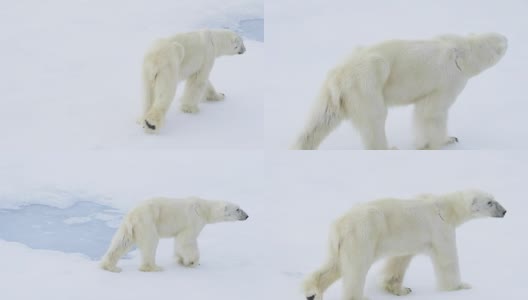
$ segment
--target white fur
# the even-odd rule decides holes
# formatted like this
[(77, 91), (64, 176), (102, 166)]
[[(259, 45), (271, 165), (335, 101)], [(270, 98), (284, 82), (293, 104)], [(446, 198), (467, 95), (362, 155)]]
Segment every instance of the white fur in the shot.
[(490, 195), (479, 191), (463, 191), (438, 196), (430, 195), (422, 195), (411, 200), (383, 199), (358, 205), (333, 223), (330, 233), (329, 244), (329, 255), (325, 264), (307, 278), (304, 284), (304, 291), (307, 299), (321, 300), (324, 292), (329, 286), (341, 277), (343, 278), (343, 300), (363, 300), (363, 289), (367, 273), (372, 264), (379, 259), (388, 257), (382, 282), (385, 290), (396, 295), (407, 295), (411, 290), (402, 286), (404, 274), (413, 256), (422, 253), (429, 255), (433, 262), (439, 287), (444, 290), (455, 290), (471, 287), (461, 281), (457, 254), (455, 228), (470, 219), (481, 217), (503, 217), (507, 211)]
[(156, 198), (145, 201), (131, 211), (125, 216), (121, 225), (113, 238), (110, 246), (100, 263), (101, 268), (114, 272), (122, 271), (116, 265), (119, 259), (130, 250), (135, 243), (142, 255), (141, 271), (162, 271), (160, 267), (155, 264), (155, 256), (159, 238), (175, 238), (175, 257), (179, 263), (185, 266), (196, 266), (199, 261), (199, 252), (197, 242), (197, 237), (205, 225), (210, 223), (244, 220), (248, 218), (247, 214), (236, 205), (227, 202), (206, 200), (192, 197), (184, 199)]
[(489, 33), (479, 35), (461, 36), (451, 35), (441, 36), (431, 40), (413, 41), (393, 40), (369, 47), (356, 50), (346, 61), (329, 72), (305, 128), (291, 149), (316, 149), (326, 136), (345, 119), (349, 119), (360, 133), (364, 146), (368, 149), (389, 149), (385, 131), (385, 123), (389, 107), (415, 104), (414, 118), (416, 133), (416, 144), (419, 149), (437, 149), (447, 144), (459, 141), (454, 137), (449, 137), (447, 131), (448, 110), (465, 86), (468, 79), (497, 63), (505, 53), (507, 48), (507, 39), (500, 34)]
[(181, 102), (181, 110), (188, 113), (198, 113), (198, 103), (203, 99), (214, 101), (224, 99), (224, 94), (217, 93), (209, 79), (209, 75), (213, 67), (215, 60), (218, 56), (241, 54), (245, 52), (245, 47), (241, 38), (234, 32), (227, 30), (203, 30), (193, 32), (181, 33), (165, 39), (157, 40), (146, 54), (144, 59), (143, 70), (144, 98), (144, 115), (141, 123), (147, 132), (156, 132), (163, 123), (165, 116), (176, 93), (176, 89), (179, 82), (186, 80), (186, 86)]

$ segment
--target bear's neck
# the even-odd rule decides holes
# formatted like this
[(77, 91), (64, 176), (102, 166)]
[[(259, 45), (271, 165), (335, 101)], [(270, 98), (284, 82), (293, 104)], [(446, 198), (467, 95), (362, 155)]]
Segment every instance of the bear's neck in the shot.
[[(200, 205), (200, 216), (204, 219), (205, 223), (209, 224), (221, 222), (223, 221), (223, 216), (220, 216), (217, 209), (216, 205), (210, 205), (213, 203), (209, 203), (205, 205)], [(212, 202), (214, 201), (209, 201)]]
[(228, 54), (225, 50), (226, 48), (227, 50), (230, 45), (225, 44), (230, 39), (224, 37), (225, 33), (221, 31), (217, 31), (211, 30), (208, 33), (212, 44), (214, 49), (215, 57), (223, 56)]
[(437, 203), (439, 217), (445, 222), (455, 227), (457, 227), (464, 223), (468, 221), (472, 218), (470, 209), (471, 205), (463, 197), (460, 193), (455, 193), (441, 196)]

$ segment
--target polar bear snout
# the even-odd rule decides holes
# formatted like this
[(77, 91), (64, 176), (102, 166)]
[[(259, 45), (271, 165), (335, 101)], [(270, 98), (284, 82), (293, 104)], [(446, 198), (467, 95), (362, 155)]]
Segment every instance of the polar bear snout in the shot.
[(508, 41), (506, 37), (500, 34), (490, 34), (489, 38), (488, 36), (489, 42), (489, 46), (495, 51), (496, 59), (497, 61), (501, 59), (504, 55), (506, 52), (508, 48)]
[(506, 210), (501, 204), (496, 201), (491, 201), (487, 203), (489, 204), (491, 202), (492, 204), (492, 206), (491, 207), (495, 209), (491, 215), (493, 217), (499, 218), (503, 218), (505, 215), (507, 211)]
[(238, 54), (242, 54), (245, 53), (246, 49), (243, 43), (241, 46), (241, 48), (238, 53)]
[(507, 39), (505, 38), (503, 38), (499, 43), (497, 47), (496, 46), (496, 51), (498, 55), (503, 56), (505, 53), (508, 47), (507, 43)]
[(243, 221), (248, 219), (249, 217), (247, 213), (241, 209), (239, 209), (239, 220)]
[(495, 215), (495, 217), (501, 218), (505, 217), (505, 215), (507, 211), (506, 209), (499, 204), (497, 204), (497, 209)]

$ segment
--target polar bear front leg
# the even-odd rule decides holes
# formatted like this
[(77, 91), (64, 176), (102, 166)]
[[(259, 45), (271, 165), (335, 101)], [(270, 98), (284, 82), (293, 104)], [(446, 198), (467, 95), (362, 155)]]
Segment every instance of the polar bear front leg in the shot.
[(199, 111), (198, 104), (202, 98), (203, 99), (206, 92), (207, 84), (208, 81), (206, 76), (200, 73), (198, 73), (191, 76), (187, 79), (184, 94), (181, 100), (181, 110), (186, 113), (198, 113)]
[(455, 234), (454, 233), (440, 242), (433, 243), (433, 249), (431, 255), (439, 287), (442, 290), (450, 291), (464, 289), (471, 289), (470, 285), (462, 282), (460, 276)]
[(444, 146), (458, 142), (458, 138), (448, 136), (447, 131), (448, 109), (453, 100), (446, 96), (440, 94), (438, 95), (432, 95), (416, 103), (414, 113), (414, 122), (416, 137), (416, 144), (418, 149), (427, 150), (432, 150), (439, 149)]
[(407, 256), (398, 256), (392, 257), (387, 259), (383, 272), (382, 287), (388, 292), (392, 294), (400, 296), (409, 294), (412, 290), (406, 287), (402, 287), (403, 280), (407, 269), (413, 256), (409, 255)]
[(175, 257), (178, 263), (184, 266), (189, 267), (194, 267), (199, 265), (200, 254), (199, 251), (196, 236), (186, 233), (180, 233), (175, 239)]
[(209, 79), (207, 82), (206, 93), (206, 100), (211, 101), (219, 101), (224, 99), (225, 97), (226, 96), (222, 93), (217, 93), (217, 92)]

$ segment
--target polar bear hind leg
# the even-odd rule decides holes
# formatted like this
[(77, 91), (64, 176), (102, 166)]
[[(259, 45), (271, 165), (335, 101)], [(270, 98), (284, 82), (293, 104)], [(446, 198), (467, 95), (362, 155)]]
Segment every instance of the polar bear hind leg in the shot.
[(147, 219), (138, 224), (135, 228), (136, 244), (141, 254), (142, 263), (139, 269), (141, 271), (148, 272), (159, 271), (163, 269), (155, 264), (155, 257), (159, 239), (157, 232), (156, 227), (153, 220)]
[(178, 73), (179, 65), (183, 59), (184, 55), (184, 50), (182, 46), (176, 43), (160, 39), (145, 57), (143, 65), (144, 109), (143, 122), (143, 126), (146, 132), (155, 132), (163, 125), (164, 118), (175, 95), (178, 81)]
[(122, 269), (116, 266), (119, 259), (124, 255), (132, 248), (133, 244), (133, 240), (132, 229), (128, 223), (124, 222), (120, 227), (112, 239), (111, 244), (109, 248), (100, 263), (100, 268), (113, 272), (120, 272)]
[(177, 79), (174, 70), (170, 70), (169, 68), (164, 68), (157, 73), (154, 80), (152, 93), (154, 100), (145, 116), (145, 130), (148, 132), (159, 130), (159, 127), (163, 125), (165, 116), (176, 93), (177, 83)]
[(412, 290), (406, 287), (402, 287), (403, 280), (407, 269), (412, 259), (412, 254), (407, 256), (397, 256), (389, 258), (387, 260), (384, 267), (383, 272), (382, 287), (388, 292), (395, 295), (400, 296), (409, 294)]
[(318, 300), (322, 299), (322, 295), (328, 288), (331, 285), (341, 277), (339, 270), (338, 262), (336, 257), (330, 257), (327, 261), (323, 266), (313, 273), (305, 280), (303, 285), (306, 297), (307, 300)]
[(363, 292), (367, 274), (374, 260), (373, 255), (375, 249), (366, 240), (360, 239), (347, 238), (343, 240), (340, 252), (340, 268), (343, 278), (343, 300), (367, 300), (363, 295)]
[(362, 64), (358, 66), (352, 75), (350, 80), (354, 81), (348, 84), (355, 89), (348, 88), (344, 91), (343, 100), (345, 109), (353, 124), (359, 132), (365, 148), (369, 150), (385, 150), (389, 149), (385, 130), (385, 124), (388, 112), (387, 106), (384, 99), (383, 92), (383, 86), (390, 73), (390, 68), (388, 64), (384, 59), (375, 56), (371, 56)]
[(362, 109), (359, 113), (352, 112), (350, 114), (353, 125), (358, 130), (365, 148), (369, 150), (385, 150), (389, 149), (385, 129), (385, 125), (388, 112), (387, 108), (384, 103), (381, 91), (372, 91), (362, 95), (363, 99), (359, 101), (366, 102)]

